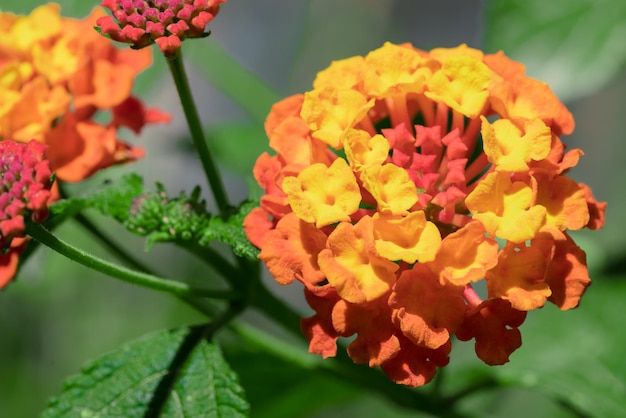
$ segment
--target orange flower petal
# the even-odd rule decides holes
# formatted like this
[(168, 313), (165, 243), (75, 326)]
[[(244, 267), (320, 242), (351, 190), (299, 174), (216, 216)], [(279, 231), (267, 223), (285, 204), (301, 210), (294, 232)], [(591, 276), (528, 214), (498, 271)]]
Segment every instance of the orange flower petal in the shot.
[[(389, 299), (389, 304), (393, 311), (394, 322), (400, 327), (404, 335), (418, 346), (433, 349), (437, 349), (449, 341), (450, 336), (463, 321), (465, 309), (465, 303), (463, 297), (463, 287), (448, 284), (442, 285), (436, 275), (424, 264), (417, 264), (410, 270), (404, 271), (400, 276)], [(446, 301), (444, 304), (439, 301)]]
[(534, 241), (532, 246), (519, 248), (509, 244), (501, 251), (497, 266), (486, 274), (489, 298), (501, 298), (509, 301), (514, 309), (525, 311), (541, 308), (552, 293), (549, 285), (545, 280), (548, 265), (554, 253), (554, 245), (549, 242)]
[(28, 242), (28, 238), (13, 238), (11, 245), (5, 253), (0, 252), (0, 289), (6, 286), (14, 277), (17, 271), (19, 260), (19, 256), (26, 248)]
[(520, 77), (510, 81), (497, 84), (490, 91), (490, 101), (493, 108), (501, 117), (522, 123), (524, 120), (538, 118), (551, 128), (556, 135), (567, 135), (573, 132), (575, 126), (573, 117), (567, 109), (558, 99), (546, 83), (527, 77)]
[(258, 248), (262, 247), (263, 240), (266, 234), (275, 227), (275, 223), (270, 218), (270, 214), (262, 208), (258, 207), (252, 210), (244, 219), (243, 226), (246, 236), (251, 243)]
[(466, 225), (457, 231), (445, 237), (434, 261), (428, 264), (431, 270), (437, 274), (442, 284), (447, 282), (456, 285), (463, 285), (483, 279), (487, 271), (495, 266), (498, 261), (498, 245), (496, 241), (485, 236), (485, 229), (481, 222), (474, 221)]
[(432, 380), (435, 375), (437, 367), (443, 367), (447, 365), (449, 361), (449, 354), (451, 350), (451, 342), (449, 341), (437, 349), (432, 349), (415, 346), (412, 341), (403, 336), (399, 336), (400, 345), (401, 349), (396, 356), (382, 364), (381, 368), (386, 375), (394, 382), (408, 386), (415, 387), (423, 386)]
[(314, 293), (307, 288), (304, 289), (306, 299), (309, 305), (316, 312), (314, 316), (301, 319), (301, 330), (309, 342), (309, 352), (320, 355), (324, 358), (332, 357), (336, 356), (337, 348), (336, 342), (340, 334), (334, 328), (332, 322), (331, 314), (336, 303), (342, 300), (333, 292), (327, 292), (323, 295)]
[(589, 210), (586, 198), (585, 190), (578, 185), (575, 181), (563, 176), (558, 176), (550, 180), (543, 177), (539, 177), (537, 183), (536, 205), (540, 205), (546, 208), (546, 227), (555, 227), (563, 231), (564, 229), (576, 230), (580, 229), (587, 225), (589, 221)]
[(590, 188), (586, 185), (580, 182), (579, 185), (585, 192), (586, 199), (588, 207), (589, 215), (589, 220), (586, 227), (593, 230), (601, 229), (604, 225), (605, 219), (605, 214), (607, 203), (605, 202), (598, 202), (594, 197)]
[(522, 345), (521, 334), (518, 328), (524, 321), (526, 317), (526, 312), (513, 309), (508, 301), (500, 299), (489, 299), (468, 311), (466, 318), (456, 335), (461, 341), (467, 341), (475, 337), (475, 350), (478, 357), (489, 365), (501, 365), (507, 363), (511, 354)]
[(361, 305), (350, 304), (341, 299), (335, 306), (332, 313), (333, 326), (339, 334), (346, 337), (357, 333), (356, 338), (347, 347), (348, 353), (351, 359), (358, 364), (366, 363), (371, 367), (375, 367), (394, 357), (401, 348), (398, 339), (393, 333), (393, 328), (390, 318), (390, 310), (384, 297), (376, 301)]
[(317, 264), (317, 257), (320, 251), (325, 247), (327, 236), (312, 225), (303, 222), (292, 213), (283, 217), (277, 224), (275, 229), (266, 233), (261, 246), (262, 250), (258, 257), (265, 263), (269, 271), (279, 284), (285, 285), (293, 282), (295, 278), (310, 286), (314, 286), (326, 279)]
[[(554, 254), (548, 268), (545, 279), (546, 283), (550, 286), (552, 293), (548, 300), (556, 305), (562, 310), (567, 310), (577, 307), (584, 292), (591, 283), (587, 266), (585, 252), (576, 245), (568, 234), (552, 229), (547, 233), (542, 235), (547, 236), (548, 241), (553, 241), (555, 249)], [(543, 236), (537, 239), (544, 239)]]
[(512, 60), (504, 55), (503, 51), (499, 51), (494, 54), (488, 54), (483, 57), (483, 62), (492, 70), (507, 81), (511, 81), (519, 77), (523, 77), (525, 74), (525, 68), (524, 64)]
[(265, 131), (267, 136), (271, 137), (274, 130), (279, 125), (285, 120), (291, 117), (299, 117), (304, 99), (304, 94), (297, 94), (288, 97), (280, 101), (272, 106), (264, 124)]

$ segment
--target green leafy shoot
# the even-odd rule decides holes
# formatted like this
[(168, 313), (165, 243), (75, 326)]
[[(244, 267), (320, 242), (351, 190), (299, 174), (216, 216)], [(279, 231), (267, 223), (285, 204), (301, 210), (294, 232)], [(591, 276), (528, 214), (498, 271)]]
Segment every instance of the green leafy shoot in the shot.
[(58, 201), (50, 205), (50, 211), (54, 215), (70, 216), (88, 208), (93, 208), (98, 210), (105, 215), (112, 217), (118, 221), (123, 222), (128, 218), (134, 199), (143, 193), (143, 180), (138, 174), (132, 173), (123, 176), (117, 182), (109, 182), (99, 189), (91, 193), (84, 195)]
[(209, 224), (210, 215), (206, 210), (206, 202), (200, 198), (201, 189), (197, 186), (188, 197), (184, 191), (177, 198), (169, 198), (163, 184), (157, 183), (156, 190), (146, 192), (134, 199), (129, 215), (124, 224), (129, 231), (139, 235), (147, 236), (146, 245), (146, 250), (151, 249), (155, 242), (179, 242), (188, 241), (197, 242), (200, 238)]
[(226, 217), (214, 217), (209, 220), (209, 224), (202, 235), (199, 241), (200, 245), (207, 246), (213, 240), (217, 240), (225, 243), (231, 246), (235, 254), (251, 259), (255, 259), (260, 251), (248, 241), (243, 228), (243, 222), (248, 213), (254, 208), (258, 206), (258, 202), (254, 201), (245, 201), (240, 206), (237, 211)]

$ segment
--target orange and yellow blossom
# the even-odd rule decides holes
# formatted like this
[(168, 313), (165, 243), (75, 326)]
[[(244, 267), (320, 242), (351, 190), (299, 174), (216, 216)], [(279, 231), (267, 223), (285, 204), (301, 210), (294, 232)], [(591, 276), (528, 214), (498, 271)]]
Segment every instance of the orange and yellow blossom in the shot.
[[(312, 91), (284, 99), (272, 108), (265, 127), (276, 155), (263, 154), (254, 168), (255, 178), (266, 193), (243, 224), (250, 241), (261, 249), (260, 257), (278, 282), (285, 285), (297, 280), (304, 284), (306, 300), (316, 313), (301, 322), (311, 352), (327, 357), (336, 355), (338, 338), (356, 336), (346, 349), (354, 362), (378, 366), (396, 383), (414, 386), (426, 385), (435, 375), (436, 368), (448, 364), (452, 335), (463, 340), (475, 339), (476, 355), (490, 366), (508, 362), (510, 354), (522, 345), (519, 327), (529, 312), (551, 301), (563, 310), (576, 307), (590, 282), (584, 253), (574, 242), (567, 231), (603, 227), (605, 204), (596, 201), (589, 188), (566, 177), (567, 170), (576, 165), (583, 151), (566, 150), (559, 136), (571, 133), (575, 125), (571, 114), (544, 83), (526, 77), (523, 65), (509, 60), (503, 53), (487, 54), (464, 45), (425, 52), (411, 46), (386, 44), (366, 56), (336, 61), (317, 75)], [(479, 297), (472, 285), (483, 280), (487, 284), (486, 299)]]
[[(143, 155), (143, 151), (118, 139), (118, 130), (123, 126), (138, 134), (145, 124), (168, 121), (169, 116), (155, 109), (148, 109), (131, 94), (135, 76), (151, 64), (150, 50), (138, 51), (119, 49), (93, 29), (96, 19), (105, 14), (102, 9), (97, 8), (83, 20), (61, 17), (59, 5), (51, 3), (37, 8), (28, 16), (0, 13), (0, 96), (0, 139), (27, 142), (34, 139), (49, 146), (47, 154), (53, 170), (61, 181), (78, 182), (106, 167), (134, 160)], [(95, 118), (102, 112), (108, 112), (109, 123), (98, 123)]]
[[(135, 76), (150, 65), (152, 59), (150, 50), (137, 51), (119, 49), (93, 29), (97, 19), (104, 15), (104, 10), (97, 8), (85, 19), (79, 20), (60, 16), (60, 6), (52, 3), (37, 8), (28, 15), (18, 15), (0, 11), (0, 141), (12, 140), (24, 143), (34, 140), (47, 146), (46, 157), (58, 181), (78, 182), (109, 166), (133, 161), (143, 156), (143, 150), (120, 140), (118, 135), (120, 128), (126, 127), (138, 135), (146, 124), (170, 121), (168, 115), (156, 109), (147, 108), (131, 94)], [(17, 251), (13, 251), (10, 258), (3, 256), (0, 262), (0, 283), (7, 283), (15, 273), (17, 265)], [(20, 249), (26, 245), (26, 240), (21, 240)], [(108, 122), (102, 124), (102, 115)]]

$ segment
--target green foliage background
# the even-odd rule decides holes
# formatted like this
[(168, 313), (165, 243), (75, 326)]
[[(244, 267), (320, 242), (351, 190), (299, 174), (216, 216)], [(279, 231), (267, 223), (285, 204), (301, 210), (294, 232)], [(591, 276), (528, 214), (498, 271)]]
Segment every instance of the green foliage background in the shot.
[[(576, 133), (564, 141), (571, 147), (582, 147), (586, 153), (572, 177), (591, 185), (597, 198), (609, 202), (606, 227), (603, 231), (577, 233), (575, 239), (587, 252), (594, 282), (577, 311), (560, 312), (550, 307), (531, 313), (521, 329), (524, 343), (505, 367), (489, 368), (474, 357), (472, 343), (457, 344), (441, 382), (445, 393), (488, 379), (495, 379), (501, 386), (466, 398), (462, 410), (475, 417), (617, 417), (626, 416), (626, 359), (623, 355), (626, 337), (622, 320), (626, 293), (626, 242), (622, 212), (626, 207), (626, 194), (622, 193), (626, 172), (622, 117), (626, 109), (626, 41), (626, 3), (620, 0), (572, 0), (412, 1), (311, 0), (259, 2), (230, 0), (211, 27), (214, 35), (207, 40), (185, 43), (185, 54), (193, 69), (193, 81), (212, 145), (229, 174), (229, 192), (242, 200), (255, 157), (267, 147), (261, 124), (272, 103), (284, 96), (308, 89), (315, 73), (332, 60), (365, 53), (386, 41), (411, 42), (418, 47), (453, 46), (462, 42), (492, 52), (502, 48), (510, 57), (526, 63), (529, 74), (550, 83), (571, 108), (577, 121)], [(0, 294), (0, 417), (28, 417), (40, 414), (48, 398), (59, 393), (62, 381), (88, 361), (150, 332), (203, 321), (202, 317), (175, 299), (105, 278), (48, 251), (40, 251), (23, 270), (18, 280)], [(239, 375), (255, 417), (416, 416), (376, 394), (366, 392), (296, 362), (285, 361), (254, 346), (242, 344), (226, 331), (221, 336), (226, 358)], [(190, 191), (202, 177), (186, 147), (184, 124), (175, 121), (172, 127), (148, 129), (142, 139), (129, 139), (148, 148), (147, 159), (132, 166), (111, 169), (73, 188), (73, 191), (89, 190), (106, 180), (136, 169), (149, 181), (163, 180), (174, 195), (180, 188)], [(191, 277), (200, 282), (198, 261), (169, 245), (158, 245), (143, 259), (172, 277)], [(166, 65), (156, 57), (154, 66), (140, 77), (136, 89), (141, 98), (178, 116), (178, 103), (164, 86)], [(114, 223), (87, 212), (130, 250), (142, 255), (144, 242)], [(74, 224), (70, 223), (59, 229), (59, 235), (102, 257), (111, 258)], [(61, 0), (64, 15), (82, 17), (92, 9), (93, 2)], [(27, 13), (42, 2), (0, 0), (0, 10)], [(155, 167), (166, 163), (166, 176)], [(282, 293), (298, 304), (299, 297)]]

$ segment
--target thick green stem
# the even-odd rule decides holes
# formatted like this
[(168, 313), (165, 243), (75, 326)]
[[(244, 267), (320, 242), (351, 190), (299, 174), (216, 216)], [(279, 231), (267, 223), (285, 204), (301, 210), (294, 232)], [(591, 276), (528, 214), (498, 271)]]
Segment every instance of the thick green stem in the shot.
[(166, 56), (169, 68), (175, 83), (183, 109), (190, 131), (191, 136), (197, 151), (220, 213), (225, 214), (230, 205), (227, 196), (220, 174), (213, 159), (206, 142), (197, 109), (192, 95), (184, 68), (181, 49), (178, 49), (175, 54)]
[(183, 297), (207, 297), (221, 299), (238, 299), (241, 295), (228, 290), (212, 290), (194, 287), (182, 282), (165, 279), (152, 275), (131, 270), (127, 268), (113, 264), (92, 255), (61, 240), (39, 224), (28, 222), (26, 226), (26, 233), (36, 240), (57, 252), (87, 267), (123, 281), (151, 289), (169, 293)]

